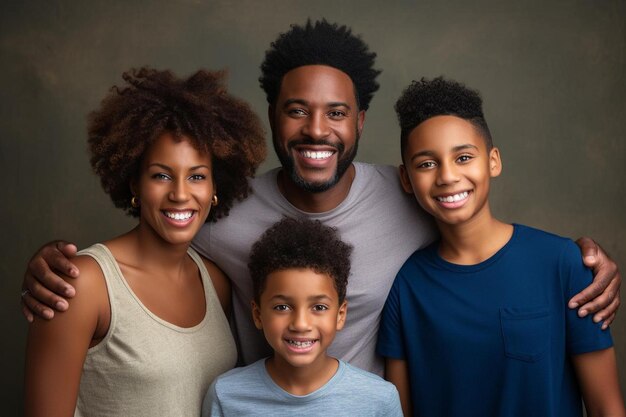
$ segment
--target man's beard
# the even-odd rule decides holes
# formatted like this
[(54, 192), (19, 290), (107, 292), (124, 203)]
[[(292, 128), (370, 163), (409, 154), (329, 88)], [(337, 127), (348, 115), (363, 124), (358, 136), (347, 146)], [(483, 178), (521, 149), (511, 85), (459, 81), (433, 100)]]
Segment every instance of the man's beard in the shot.
[[(328, 190), (337, 184), (352, 163), (356, 155), (360, 136), (357, 129), (354, 146), (344, 155), (345, 146), (341, 143), (337, 144), (322, 140), (318, 140), (304, 139), (292, 142), (288, 145), (288, 149), (284, 150), (277, 145), (277, 141), (273, 137), (273, 143), (275, 151), (281, 163), (283, 171), (287, 174), (293, 183), (300, 188), (311, 193), (320, 193)], [(290, 152), (291, 148), (299, 145), (325, 145), (334, 147), (337, 154), (342, 156), (337, 161), (337, 166), (334, 175), (328, 180), (324, 182), (309, 182), (300, 176), (296, 169), (294, 160)]]

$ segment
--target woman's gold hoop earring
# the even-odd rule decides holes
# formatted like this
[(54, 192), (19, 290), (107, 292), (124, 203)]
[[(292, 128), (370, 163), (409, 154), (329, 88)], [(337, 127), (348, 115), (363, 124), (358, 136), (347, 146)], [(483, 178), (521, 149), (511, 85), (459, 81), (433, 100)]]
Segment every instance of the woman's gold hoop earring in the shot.
[(212, 198), (211, 202), (212, 206), (217, 206), (219, 202), (217, 195), (214, 195)]
[(133, 196), (131, 199), (131, 206), (134, 208), (139, 208), (140, 205), (139, 200), (136, 196)]

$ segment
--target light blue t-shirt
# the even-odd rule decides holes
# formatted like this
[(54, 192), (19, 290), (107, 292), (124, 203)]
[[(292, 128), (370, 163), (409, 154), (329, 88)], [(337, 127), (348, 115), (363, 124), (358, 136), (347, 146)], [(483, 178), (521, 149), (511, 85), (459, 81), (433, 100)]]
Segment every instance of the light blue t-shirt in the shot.
[(293, 395), (285, 391), (274, 382), (267, 372), (264, 358), (246, 367), (234, 369), (220, 376), (213, 382), (204, 399), (202, 410), (202, 417), (215, 416), (282, 416), (309, 415), (356, 416), (365, 417), (369, 416), (402, 417), (402, 413), (398, 393), (394, 385), (373, 374), (352, 366), (340, 360), (337, 372), (326, 384), (312, 393), (302, 396)]

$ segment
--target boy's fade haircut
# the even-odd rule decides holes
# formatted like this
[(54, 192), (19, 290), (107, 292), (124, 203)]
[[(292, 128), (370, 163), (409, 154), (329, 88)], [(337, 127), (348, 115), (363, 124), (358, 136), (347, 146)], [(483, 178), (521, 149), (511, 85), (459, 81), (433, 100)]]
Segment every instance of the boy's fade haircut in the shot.
[(340, 304), (344, 301), (350, 268), (350, 257), (352, 250), (352, 246), (342, 241), (334, 228), (323, 225), (320, 221), (285, 217), (265, 231), (252, 247), (248, 265), (253, 283), (254, 300), (259, 303), (261, 294), (264, 290), (267, 276), (274, 272), (287, 269), (310, 269), (319, 274), (327, 274), (332, 278), (337, 292)]
[(403, 159), (409, 134), (421, 123), (435, 116), (449, 115), (458, 117), (468, 121), (477, 129), (485, 141), (488, 152), (493, 148), (492, 138), (482, 110), (482, 99), (478, 91), (470, 89), (463, 84), (453, 80), (448, 80), (441, 76), (430, 80), (423, 77), (418, 81), (413, 81), (402, 93), (394, 106), (401, 129), (401, 154)]
[(266, 51), (264, 60), (261, 65), (261, 76), (259, 80), (262, 88), (266, 94), (267, 101), (270, 105), (274, 105), (279, 93), (283, 76), (288, 72), (299, 67), (309, 65), (326, 65), (337, 69), (348, 75), (353, 83), (357, 104), (360, 110), (367, 110), (372, 97), (379, 87), (376, 78), (382, 71), (373, 69), (376, 54), (369, 51), (368, 45), (357, 36), (352, 34), (351, 29), (344, 25), (330, 24), (324, 19), (312, 23), (309, 18), (304, 26), (292, 25), (289, 31), (280, 34), (278, 38), (272, 43), (270, 49)]

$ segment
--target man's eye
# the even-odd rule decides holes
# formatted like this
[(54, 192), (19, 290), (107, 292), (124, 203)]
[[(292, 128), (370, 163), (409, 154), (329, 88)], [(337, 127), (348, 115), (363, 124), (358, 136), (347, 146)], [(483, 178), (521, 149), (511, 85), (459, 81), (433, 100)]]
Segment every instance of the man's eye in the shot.
[(288, 114), (291, 116), (297, 116), (295, 117), (305, 116), (306, 114), (305, 110), (300, 108), (289, 109)]
[(329, 118), (338, 119), (346, 117), (346, 113), (342, 111), (332, 111), (328, 113)]

